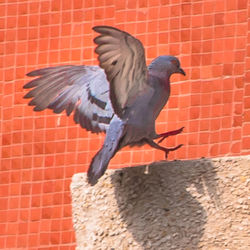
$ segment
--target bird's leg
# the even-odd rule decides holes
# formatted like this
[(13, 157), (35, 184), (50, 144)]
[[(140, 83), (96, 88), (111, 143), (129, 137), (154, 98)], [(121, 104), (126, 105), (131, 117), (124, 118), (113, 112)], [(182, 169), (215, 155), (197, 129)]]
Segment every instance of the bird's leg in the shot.
[(165, 152), (165, 158), (167, 159), (169, 152), (174, 151), (178, 149), (182, 146), (184, 145), (182, 144), (181, 144), (173, 148), (166, 148), (159, 145), (152, 140), (147, 140), (147, 142), (151, 147), (161, 150)]
[(160, 143), (168, 137), (171, 136), (176, 135), (182, 132), (184, 128), (183, 126), (182, 128), (181, 128), (177, 130), (170, 131), (157, 135), (158, 136), (154, 139), (162, 138), (157, 142)]

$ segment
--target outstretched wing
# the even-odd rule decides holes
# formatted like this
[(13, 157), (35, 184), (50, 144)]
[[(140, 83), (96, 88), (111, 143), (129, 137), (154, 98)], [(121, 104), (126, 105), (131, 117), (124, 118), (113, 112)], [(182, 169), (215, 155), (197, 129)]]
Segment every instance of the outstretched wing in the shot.
[(93, 40), (98, 45), (95, 51), (99, 56), (98, 58), (100, 65), (105, 71), (107, 78), (110, 83), (110, 97), (114, 111), (120, 117), (122, 117), (123, 109), (130, 104), (139, 93), (144, 89), (147, 82), (147, 67), (146, 65), (144, 49), (140, 41), (129, 34), (113, 27), (105, 26), (96, 26), (92, 29), (101, 34)]
[(34, 111), (41, 111), (47, 108), (51, 109), (56, 113), (60, 113), (65, 109), (68, 116), (74, 111), (74, 121), (89, 131), (96, 132), (106, 131), (112, 118), (114, 113), (109, 98), (109, 86), (104, 72), (99, 66), (76, 66), (66, 65), (35, 70), (27, 74), (29, 76), (40, 76), (37, 78), (24, 85), (24, 88), (33, 88), (23, 98), (32, 98), (28, 105), (35, 106)]

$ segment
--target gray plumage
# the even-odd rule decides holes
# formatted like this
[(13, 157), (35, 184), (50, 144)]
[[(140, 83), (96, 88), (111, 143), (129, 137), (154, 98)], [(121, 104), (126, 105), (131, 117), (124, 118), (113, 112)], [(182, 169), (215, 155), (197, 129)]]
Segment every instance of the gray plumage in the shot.
[(60, 113), (65, 110), (68, 116), (74, 112), (74, 121), (79, 124), (84, 128), (95, 133), (102, 132), (106, 132), (105, 140), (103, 145), (92, 160), (88, 172), (88, 181), (93, 186), (104, 173), (108, 165), (110, 160), (118, 150), (127, 145), (142, 145), (146, 143), (153, 147), (164, 151), (167, 157), (168, 152), (178, 149), (181, 145), (171, 149), (165, 148), (154, 142), (155, 139), (162, 138), (161, 141), (167, 137), (181, 132), (183, 128), (161, 134), (155, 133), (155, 121), (168, 99), (170, 92), (170, 85), (169, 78), (174, 73), (178, 73), (185, 74), (181, 67), (178, 58), (171, 56), (161, 56), (155, 59), (148, 67), (146, 66), (144, 49), (140, 41), (129, 34), (112, 27), (106, 26), (97, 26), (92, 29), (101, 34), (93, 40), (97, 45), (95, 51), (98, 55), (100, 66), (59, 66), (35, 70), (27, 74), (29, 76), (40, 76), (23, 86), (25, 88), (34, 88), (26, 94), (23, 98), (33, 98), (28, 104), (34, 106), (34, 111), (40, 111), (47, 108), (51, 109), (56, 113)]

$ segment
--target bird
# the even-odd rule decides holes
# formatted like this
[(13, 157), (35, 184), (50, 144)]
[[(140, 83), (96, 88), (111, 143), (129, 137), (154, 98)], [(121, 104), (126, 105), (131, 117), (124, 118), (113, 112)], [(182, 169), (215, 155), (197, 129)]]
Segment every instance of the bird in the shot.
[[(184, 127), (179, 129), (159, 134), (156, 133), (155, 126), (156, 119), (167, 102), (170, 94), (170, 75), (177, 73), (186, 75), (177, 57), (168, 55), (162, 55), (156, 58), (147, 66), (146, 64), (145, 51), (141, 41), (128, 33), (112, 26), (94, 26), (93, 30), (98, 34), (93, 40), (96, 45), (95, 52), (98, 56), (99, 65), (70, 65), (56, 66), (39, 69), (29, 72), (26, 76), (37, 77), (24, 85), (23, 89), (31, 89), (23, 98), (32, 98), (27, 105), (34, 106), (33, 111), (41, 111), (47, 109), (52, 109), (54, 113), (62, 113), (65, 109), (67, 117), (73, 113), (73, 120), (83, 128), (94, 133), (104, 132), (106, 135), (102, 146), (92, 159), (87, 172), (87, 181), (91, 186), (95, 185), (106, 170), (110, 161), (119, 150), (126, 146), (141, 146), (147, 144), (156, 149), (164, 151), (166, 159), (169, 152), (179, 149), (182, 144), (172, 148), (166, 148), (158, 144), (168, 137), (181, 133)], [(153, 140), (161, 139), (158, 143)]]

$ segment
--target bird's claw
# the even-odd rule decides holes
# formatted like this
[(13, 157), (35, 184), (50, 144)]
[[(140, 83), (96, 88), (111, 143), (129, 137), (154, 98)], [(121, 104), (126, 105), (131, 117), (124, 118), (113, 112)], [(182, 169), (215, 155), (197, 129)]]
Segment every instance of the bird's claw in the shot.
[(165, 150), (165, 159), (169, 158), (168, 157), (169, 152), (174, 151), (178, 149), (183, 146), (183, 144), (179, 144), (179, 145), (173, 148), (165, 148), (164, 152)]
[(183, 131), (184, 127), (179, 128), (181, 129), (166, 132), (159, 135), (159, 136), (161, 139), (157, 142), (160, 143), (168, 137), (171, 136), (179, 134)]

